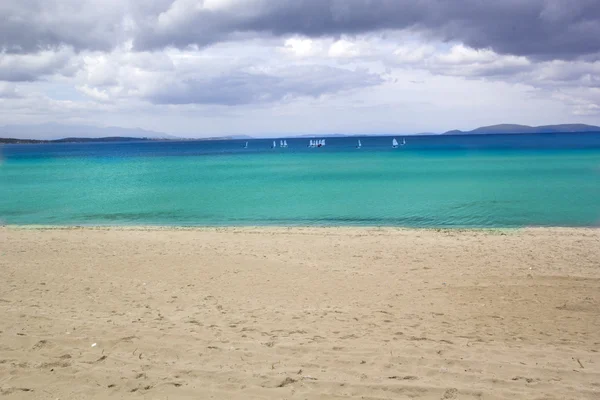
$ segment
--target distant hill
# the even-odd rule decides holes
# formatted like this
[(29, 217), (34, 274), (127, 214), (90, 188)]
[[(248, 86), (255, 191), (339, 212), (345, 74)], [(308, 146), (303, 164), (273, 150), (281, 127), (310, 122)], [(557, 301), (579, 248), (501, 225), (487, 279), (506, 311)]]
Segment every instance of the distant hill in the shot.
[(335, 138), (337, 137), (341, 138), (345, 137), (364, 136), (364, 134), (345, 134), (333, 133), (331, 134), (312, 134), (290, 135), (284, 135), (281, 137), (290, 138)]
[(245, 135), (232, 135), (228, 136), (213, 137), (203, 138), (194, 138), (190, 140), (242, 140), (246, 139), (250, 140), (251, 139), (255, 139), (251, 136)]
[(151, 131), (137, 128), (105, 127), (51, 123), (46, 124), (28, 125), (12, 125), (0, 126), (0, 138), (28, 139), (39, 140), (55, 140), (69, 138), (70, 142), (75, 138), (81, 141), (84, 139), (95, 139), (99, 138), (106, 139), (112, 137), (122, 140), (126, 138), (135, 139), (145, 138), (152, 139), (177, 139), (176, 137), (160, 132)]
[(556, 125), (532, 126), (512, 124), (501, 124), (482, 127), (469, 131), (453, 130), (443, 133), (446, 135), (469, 135), (492, 134), (510, 134), (533, 133), (545, 133), (568, 132), (600, 132), (600, 127), (591, 125), (581, 124), (562, 124)]
[(52, 140), (21, 139), (15, 138), (0, 138), (0, 144), (25, 144), (48, 143), (76, 143), (99, 142), (109, 142), (138, 141), (161, 140), (159, 139), (144, 138), (122, 137), (114, 137), (92, 138), (79, 138), (76, 137), (72, 138), (67, 138)]

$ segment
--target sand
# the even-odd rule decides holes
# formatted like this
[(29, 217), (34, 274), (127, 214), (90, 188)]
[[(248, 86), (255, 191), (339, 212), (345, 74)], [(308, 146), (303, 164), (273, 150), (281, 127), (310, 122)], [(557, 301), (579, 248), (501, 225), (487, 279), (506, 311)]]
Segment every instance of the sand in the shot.
[(146, 228), (70, 228), (66, 229), (2, 227), (0, 235), (0, 398), (15, 399), (444, 399), (600, 399), (600, 229), (536, 229), (489, 231), (328, 228), (293, 228), (166, 229)]

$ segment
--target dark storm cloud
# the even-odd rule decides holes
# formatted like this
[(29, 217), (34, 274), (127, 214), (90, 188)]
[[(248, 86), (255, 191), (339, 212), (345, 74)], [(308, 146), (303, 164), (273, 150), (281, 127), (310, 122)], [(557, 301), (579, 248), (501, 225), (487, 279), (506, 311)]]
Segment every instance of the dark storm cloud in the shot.
[(212, 10), (195, 7), (190, 1), (175, 2), (142, 29), (136, 39), (138, 48), (157, 48), (170, 45), (182, 47), (192, 44), (203, 46), (240, 35), (268, 34), (278, 36), (297, 34), (315, 37), (365, 33), (386, 30), (411, 30), (436, 39), (462, 42), (474, 48), (490, 48), (499, 53), (529, 56), (545, 59), (559, 58), (570, 59), (600, 52), (600, 1), (596, 0), (411, 0), (280, 0), (276, 1), (248, 1), (236, 7)]
[(202, 0), (95, 1), (89, 0), (15, 0), (0, 3), (0, 46), (8, 51), (27, 51), (65, 44), (78, 49), (108, 49), (128, 38), (133, 40), (137, 49), (158, 49), (168, 46), (185, 47), (191, 45), (205, 46), (221, 41), (264, 35), (284, 36), (298, 34), (314, 37), (360, 34), (388, 30), (411, 30), (442, 41), (458, 41), (475, 48), (490, 48), (499, 53), (520, 55), (543, 59), (572, 59), (580, 57), (595, 59), (600, 52), (600, 1), (596, 0), (308, 0), (262, 0), (232, 1), (233, 6), (214, 7)]
[(353, 89), (377, 85), (383, 82), (379, 76), (363, 71), (350, 71), (343, 68), (316, 67), (303, 67), (287, 68), (283, 74), (273, 75), (258, 73), (233, 73), (207, 79), (194, 79), (186, 80), (178, 84), (170, 84), (162, 87), (149, 96), (149, 100), (156, 104), (203, 104), (236, 105), (274, 102), (286, 99), (300, 97), (318, 97), (322, 95)]
[(110, 50), (121, 40), (127, 28), (123, 23), (124, 4), (114, 0), (107, 0), (103, 2), (90, 0), (1, 0), (0, 5), (0, 50), (10, 53), (30, 53), (66, 45), (78, 50)]

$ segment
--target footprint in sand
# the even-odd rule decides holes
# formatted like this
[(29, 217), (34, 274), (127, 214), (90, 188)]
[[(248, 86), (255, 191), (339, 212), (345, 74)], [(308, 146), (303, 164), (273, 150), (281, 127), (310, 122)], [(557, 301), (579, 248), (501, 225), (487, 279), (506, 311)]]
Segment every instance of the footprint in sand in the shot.
[(48, 346), (49, 346), (49, 344), (47, 340), (40, 340), (30, 349), (35, 351), (40, 350)]
[(454, 388), (450, 388), (445, 391), (444, 394), (442, 398), (442, 400), (451, 399), (457, 399), (458, 397), (458, 390)]

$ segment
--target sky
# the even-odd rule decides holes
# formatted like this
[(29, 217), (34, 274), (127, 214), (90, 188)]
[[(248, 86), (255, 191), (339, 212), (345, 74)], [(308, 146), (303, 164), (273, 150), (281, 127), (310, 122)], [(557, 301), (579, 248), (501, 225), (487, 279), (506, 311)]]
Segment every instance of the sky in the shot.
[(240, 134), (269, 137), (285, 134), (328, 133), (406, 133), (439, 132), (502, 123), (537, 125), (561, 123), (600, 124), (600, 0), (118, 0), (21, 0), (0, 2), (0, 125), (58, 123), (149, 129), (184, 137), (203, 137)]

